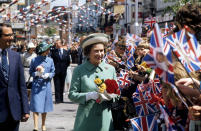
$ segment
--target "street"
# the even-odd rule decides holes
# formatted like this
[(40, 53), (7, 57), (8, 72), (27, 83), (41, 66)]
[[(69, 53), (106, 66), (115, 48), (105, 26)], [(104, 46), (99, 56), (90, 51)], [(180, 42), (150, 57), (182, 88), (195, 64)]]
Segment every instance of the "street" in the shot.
[[(46, 125), (47, 131), (72, 131), (73, 129), (74, 122), (78, 105), (73, 103), (67, 98), (67, 93), (65, 96), (64, 103), (58, 104), (54, 104), (54, 111), (52, 112), (47, 113)], [(29, 120), (26, 122), (22, 122), (20, 123), (20, 127), (19, 131), (32, 131), (34, 127), (33, 117), (33, 113), (31, 112)], [(40, 114), (39, 121), (39, 131), (41, 130), (41, 116)], [(54, 96), (53, 94), (53, 98), (54, 100)], [(54, 92), (53, 93), (54, 95)]]

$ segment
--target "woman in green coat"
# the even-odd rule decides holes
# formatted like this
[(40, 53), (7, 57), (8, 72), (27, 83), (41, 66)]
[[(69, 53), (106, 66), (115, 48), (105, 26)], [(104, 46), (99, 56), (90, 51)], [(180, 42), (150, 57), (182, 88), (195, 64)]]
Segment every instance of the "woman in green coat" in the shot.
[(75, 68), (73, 73), (70, 90), (68, 96), (70, 100), (76, 103), (79, 103), (79, 105), (74, 125), (74, 131), (109, 131), (113, 130), (113, 126), (111, 110), (110, 109), (111, 101), (104, 101), (101, 103), (97, 103), (95, 100), (99, 98), (98, 89), (97, 85), (93, 81), (98, 77), (105, 80), (108, 79), (115, 79), (116, 81), (116, 72), (113, 66), (112, 66), (108, 64), (104, 63), (103, 59), (105, 52), (105, 46), (108, 42), (108, 40), (107, 35), (100, 33), (95, 33), (86, 37), (81, 43), (81, 47), (83, 48), (85, 56), (87, 57), (87, 60), (81, 65)]

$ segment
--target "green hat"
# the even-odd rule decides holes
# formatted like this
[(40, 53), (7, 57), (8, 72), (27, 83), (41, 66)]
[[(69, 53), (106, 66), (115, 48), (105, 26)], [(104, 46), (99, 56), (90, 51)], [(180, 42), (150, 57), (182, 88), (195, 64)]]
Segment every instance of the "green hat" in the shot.
[(109, 36), (103, 33), (94, 33), (89, 35), (82, 41), (81, 42), (81, 46), (83, 49), (88, 46), (96, 43), (100, 43), (107, 44), (109, 40), (108, 37)]
[(39, 44), (36, 48), (36, 52), (37, 54), (41, 54), (49, 49), (52, 45), (53, 44), (48, 44), (45, 42), (43, 42)]

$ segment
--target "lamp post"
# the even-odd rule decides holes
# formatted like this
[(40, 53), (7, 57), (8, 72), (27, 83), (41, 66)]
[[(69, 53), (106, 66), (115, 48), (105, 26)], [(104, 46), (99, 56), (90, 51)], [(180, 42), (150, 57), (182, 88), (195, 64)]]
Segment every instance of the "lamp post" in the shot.
[(71, 37), (71, 27), (70, 22), (71, 24), (70, 20), (71, 22), (70, 15), (71, 13), (69, 11), (68, 16), (68, 35), (69, 33), (68, 38), (68, 42), (70, 45)]
[[(30, 16), (28, 19), (28, 42), (30, 42), (31, 36), (31, 27)], [(30, 0), (27, 1), (27, 6), (30, 6)]]
[(138, 20), (138, 0), (135, 0), (135, 20), (134, 27), (135, 31), (134, 29), (135, 34), (138, 34), (138, 29), (139, 25)]
[(127, 32), (127, 16), (128, 18), (127, 14), (128, 16), (127, 5), (127, 0), (126, 1), (126, 34)]

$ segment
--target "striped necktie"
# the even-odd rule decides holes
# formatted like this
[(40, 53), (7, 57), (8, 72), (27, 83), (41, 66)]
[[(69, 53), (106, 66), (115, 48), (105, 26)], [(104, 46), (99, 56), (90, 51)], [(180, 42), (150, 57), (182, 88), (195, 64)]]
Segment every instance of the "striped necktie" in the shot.
[(7, 52), (4, 48), (4, 50), (2, 50), (2, 70), (4, 77), (6, 81), (7, 83), (8, 81), (8, 72), (9, 68), (7, 58)]

